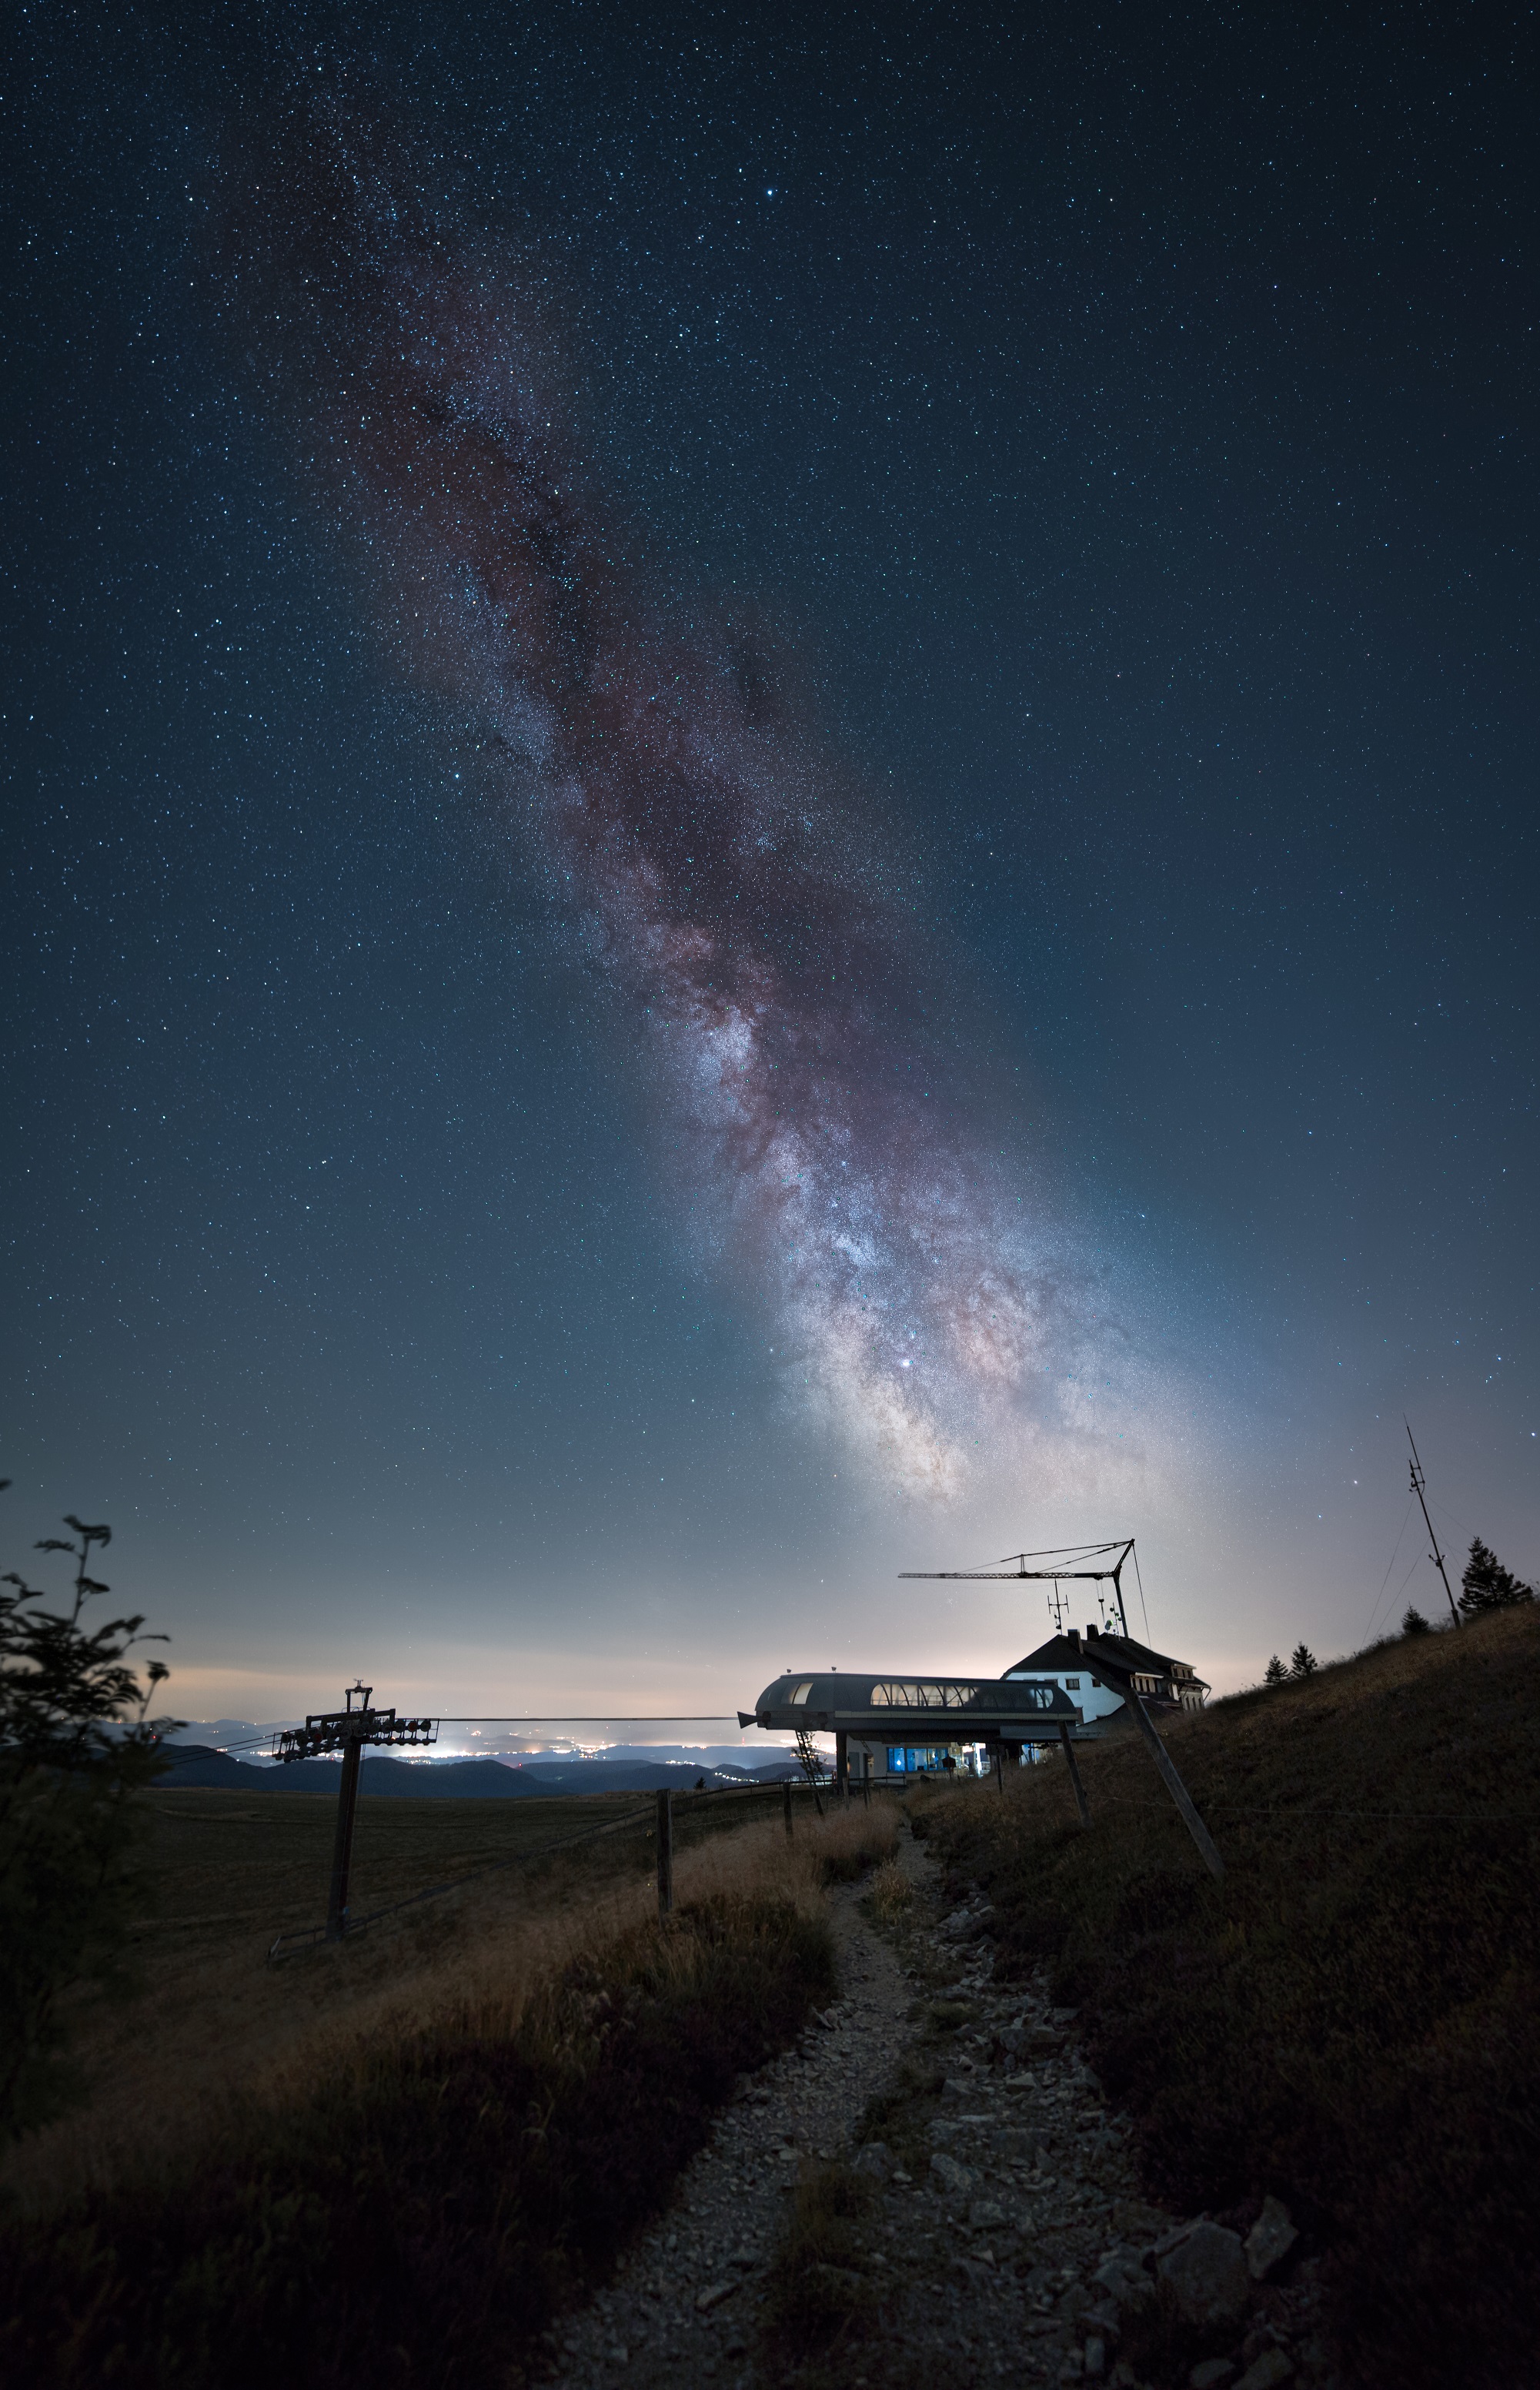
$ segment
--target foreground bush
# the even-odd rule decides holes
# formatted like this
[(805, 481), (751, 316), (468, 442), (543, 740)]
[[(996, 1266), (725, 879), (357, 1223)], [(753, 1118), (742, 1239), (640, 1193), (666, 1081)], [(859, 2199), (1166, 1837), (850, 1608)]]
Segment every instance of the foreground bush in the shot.
[(954, 1798), (932, 1813), (949, 1859), (989, 1887), (1008, 1965), (1049, 1964), (1059, 1998), (1079, 2006), (1089, 2053), (1110, 2095), (1139, 2119), (1149, 2187), (1179, 2208), (1243, 2209), (1270, 2191), (1284, 2198), (1328, 2251), (1337, 2325), (1356, 2380), (1395, 2390), (1444, 2390), (1452, 2381), (1532, 2379), (1540, 2270), (1540, 1911), (1534, 1895), (1540, 1839), (1540, 1619), (1526, 1606), (1454, 1634), (1400, 1642), (1280, 1690), (1234, 1700), (1169, 1730), (1170, 1747), (1226, 1857), (1226, 1882), (1210, 1882), (1139, 1746), (1110, 1743), (1082, 1754), (1094, 1830), (1080, 1830), (1061, 1767), (1033, 1770), (1006, 1801)]
[(835, 1983), (826, 1927), (788, 1900), (720, 1898), (683, 1909), (666, 1930), (639, 1928), (580, 1967), (504, 2028), (494, 2015), (432, 2031), (365, 2061), (295, 2109), (253, 2119), (241, 2139), (159, 2184), (80, 2199), (66, 2215), (12, 2226), (0, 2242), (0, 2375), (37, 2390), (209, 2390), (286, 2380), (312, 2390), (352, 2384), (503, 2384), (518, 2351), (665, 2201), (674, 2175), (699, 2145), (736, 2076), (789, 2043)]
[(135, 1797), (161, 1772), (160, 1732), (175, 1721), (148, 1721), (148, 1705), (170, 1672), (151, 1661), (142, 1684), (128, 1660), (145, 1622), (136, 1614), (89, 1625), (88, 1606), (111, 1589), (91, 1574), (95, 1550), (110, 1543), (110, 1528), (69, 1516), (73, 1540), (49, 1536), (36, 1547), (46, 1554), (66, 1553), (75, 1561), (71, 1591), (60, 1612), (43, 1607), (45, 1597), (12, 1570), (0, 1576), (0, 2145), (42, 2125), (79, 2093), (60, 2019), (65, 2003), (83, 1985), (122, 1993), (132, 1980), (124, 1961), (130, 1920), (145, 1891), (136, 1866), (145, 1812)]

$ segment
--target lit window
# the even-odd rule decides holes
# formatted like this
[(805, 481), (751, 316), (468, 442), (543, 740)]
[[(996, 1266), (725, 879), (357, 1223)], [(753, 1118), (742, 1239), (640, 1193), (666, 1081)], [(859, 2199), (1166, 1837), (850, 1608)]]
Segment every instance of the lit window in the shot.
[(808, 1679), (801, 1682), (794, 1688), (789, 1696), (789, 1703), (794, 1704), (805, 1703), (810, 1696), (814, 1680)]
[(869, 1706), (888, 1706), (909, 1709), (956, 1709), (968, 1706), (977, 1696), (978, 1685), (930, 1681), (881, 1682), (872, 1688), (869, 1697)]

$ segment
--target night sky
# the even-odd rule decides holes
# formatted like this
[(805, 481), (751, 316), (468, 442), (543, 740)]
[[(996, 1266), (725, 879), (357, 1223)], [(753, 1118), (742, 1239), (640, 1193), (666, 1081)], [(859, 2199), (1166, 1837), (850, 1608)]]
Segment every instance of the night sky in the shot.
[(386, 1701), (452, 1710), (730, 1711), (785, 1665), (1004, 1667), (1046, 1630), (1043, 1599), (894, 1581), (1030, 1547), (1136, 1534), (1152, 1639), (1232, 1686), (1299, 1639), (1338, 1652), (1443, 1597), (1406, 1512), (1405, 1412), (1456, 1564), (1476, 1531), (1525, 1575), (1540, 1565), (1540, 1394), (1535, 1327), (1535, 177), (1530, 20), (1492, 9), (621, 10), (30, 10), (7, 77), (5, 735), (7, 1191), (0, 1438), (9, 1565), (69, 1508), (113, 1523), (112, 1587), (169, 1631), (179, 1709), (260, 1718), (327, 1704), (357, 1669)]

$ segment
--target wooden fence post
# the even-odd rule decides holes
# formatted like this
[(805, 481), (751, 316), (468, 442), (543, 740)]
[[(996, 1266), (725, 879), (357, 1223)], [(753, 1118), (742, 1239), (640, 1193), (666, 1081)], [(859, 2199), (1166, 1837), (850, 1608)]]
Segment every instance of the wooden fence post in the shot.
[(661, 1920), (672, 1912), (674, 1904), (673, 1882), (673, 1842), (672, 1791), (665, 1789), (657, 1792), (657, 1882), (659, 1916)]

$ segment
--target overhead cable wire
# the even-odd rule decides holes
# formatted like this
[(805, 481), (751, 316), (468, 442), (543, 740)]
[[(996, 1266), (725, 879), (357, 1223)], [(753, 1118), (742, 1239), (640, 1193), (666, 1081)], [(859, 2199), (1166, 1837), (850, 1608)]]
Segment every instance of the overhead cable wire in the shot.
[(1403, 1540), (1415, 1495), (1409, 1493), (1397, 1537), (1389, 1561), (1365, 1630), (1366, 1636), (1370, 1632)]
[(1142, 1586), (1142, 1574), (1140, 1571), (1136, 1545), (1130, 1545), (1135, 1564), (1136, 1584), (1138, 1590), (1146, 1640), (1148, 1646), (1150, 1632), (1148, 1615), (1148, 1610)]
[(1430, 1509), (1444, 1519), (1457, 1527), (1462, 1535), (1475, 1537), (1476, 1532), (1468, 1523), (1461, 1521), (1445, 1505), (1432, 1500), (1430, 1496), (1429, 1500)]
[(1131, 1538), (1122, 1538), (1084, 1546), (1042, 1548), (1037, 1550), (1017, 1551), (980, 1564), (986, 1567), (1003, 1567), (1007, 1561), (1036, 1558), (1092, 1559), (1100, 1554), (1117, 1550), (1121, 1545), (1131, 1543)]
[(1421, 1562), (1420, 1556), (1416, 1556), (1405, 1574), (1398, 1588), (1394, 1600), (1399, 1600)]
[[(576, 1725), (655, 1723), (675, 1725), (737, 1723), (738, 1712), (694, 1715), (639, 1714), (623, 1716), (606, 1716), (572, 1712), (536, 1716), (530, 1714), (468, 1716), (435, 1716), (434, 1724), (570, 1724)], [(175, 1757), (168, 1757), (163, 1772), (168, 1774), (186, 1766), (199, 1764), (210, 1756), (232, 1756), (238, 1752), (269, 1749), (278, 1728), (256, 1737), (224, 1745), (199, 1745)], [(465, 1760), (485, 1755), (468, 1753), (461, 1755)], [(175, 1745), (162, 1745), (168, 1753), (176, 1750)], [(408, 1765), (433, 1765), (418, 1761)]]

